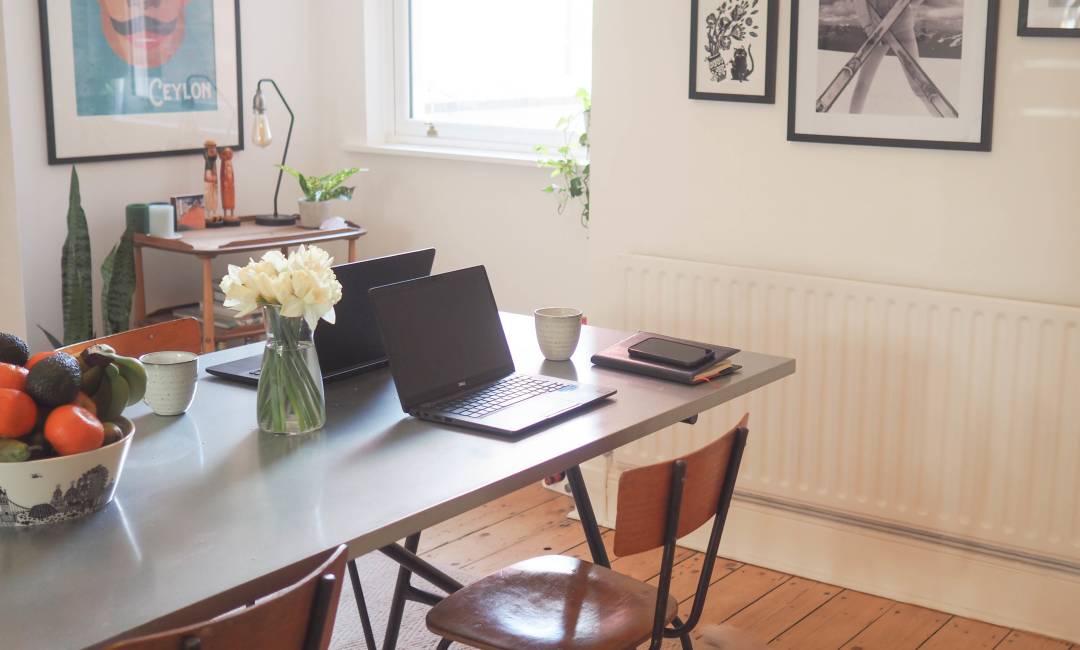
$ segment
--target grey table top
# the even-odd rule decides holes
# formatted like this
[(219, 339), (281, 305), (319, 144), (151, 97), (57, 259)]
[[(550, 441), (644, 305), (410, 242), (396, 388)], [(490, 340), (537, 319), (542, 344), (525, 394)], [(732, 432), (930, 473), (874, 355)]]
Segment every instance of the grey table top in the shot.
[[(129, 409), (138, 430), (113, 503), (86, 519), (30, 529), (0, 529), (0, 647), (66, 649), (96, 643), (344, 542), (354, 558), (543, 478), (794, 373), (795, 360), (745, 352), (735, 357), (742, 373), (704, 385), (686, 386), (595, 367), (589, 363), (590, 355), (627, 335), (623, 332), (585, 326), (577, 353), (570, 362), (545, 362), (535, 343), (531, 317), (504, 314), (504, 324), (518, 370), (617, 388), (618, 392), (610, 401), (514, 442), (412, 419), (401, 411), (388, 369), (327, 384), (328, 423), (322, 432), (291, 439), (259, 433), (255, 419), (255, 390), (201, 374), (195, 402), (186, 415), (174, 418), (155, 417), (144, 404)], [(255, 344), (201, 357), (203, 367), (260, 352)]]

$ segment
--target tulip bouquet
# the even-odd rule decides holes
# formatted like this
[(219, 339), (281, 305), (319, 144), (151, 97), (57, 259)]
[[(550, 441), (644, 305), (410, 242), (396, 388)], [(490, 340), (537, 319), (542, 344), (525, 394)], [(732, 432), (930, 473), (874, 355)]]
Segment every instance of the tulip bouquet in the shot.
[(262, 308), (267, 338), (258, 385), (257, 412), (260, 428), (268, 433), (301, 434), (321, 428), (325, 422), (325, 401), (321, 371), (313, 340), (314, 331), (320, 319), (334, 323), (334, 306), (341, 298), (341, 286), (332, 269), (333, 260), (327, 252), (317, 247), (300, 246), (297, 251), (287, 257), (278, 251), (267, 252), (259, 261), (252, 260), (244, 267), (230, 266), (220, 285), (226, 297), (224, 305), (237, 311), (238, 319)]

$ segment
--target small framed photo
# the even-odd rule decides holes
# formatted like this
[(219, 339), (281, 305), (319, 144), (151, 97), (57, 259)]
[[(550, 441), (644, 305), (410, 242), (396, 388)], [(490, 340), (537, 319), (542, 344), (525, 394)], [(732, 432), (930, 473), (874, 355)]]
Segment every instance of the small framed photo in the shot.
[(48, 162), (61, 164), (200, 153), (206, 139), (237, 149), (243, 149), (243, 118), (239, 0), (161, 0), (151, 1), (101, 0), (38, 0), (42, 56)]
[(764, 103), (775, 103), (775, 94), (778, 0), (691, 0), (691, 13), (689, 98), (696, 99)]
[(206, 216), (204, 194), (196, 195), (185, 195), (172, 197), (171, 202), (174, 208), (176, 231), (204, 229), (206, 225)]
[(1080, 3), (1075, 0), (1019, 0), (1019, 13), (1018, 36), (1047, 37), (1080, 37)]
[(908, 0), (792, 0), (788, 140), (845, 144), (987, 151), (991, 149), (999, 0), (936, 0), (927, 3)]

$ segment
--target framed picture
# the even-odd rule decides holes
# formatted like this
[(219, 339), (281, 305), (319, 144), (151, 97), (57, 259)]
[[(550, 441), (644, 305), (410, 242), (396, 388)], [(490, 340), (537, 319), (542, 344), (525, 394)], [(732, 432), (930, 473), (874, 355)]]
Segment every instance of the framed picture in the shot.
[(691, 0), (690, 99), (774, 103), (778, 12), (778, 0)]
[(159, 0), (155, 2), (128, 2), (124, 0), (39, 0), (39, 8), (49, 164), (58, 164), (201, 153), (206, 139), (237, 149), (243, 149), (239, 0)]
[(1023, 36), (1050, 37), (1080, 37), (1080, 3), (1076, 0), (1019, 0), (1019, 12), (1018, 35)]
[(989, 151), (991, 147), (998, 13), (998, 0), (936, 0), (927, 3), (908, 0), (792, 0), (788, 140), (867, 145)]
[(204, 229), (206, 220), (205, 202), (203, 193), (195, 195), (184, 195), (171, 197), (171, 202), (174, 208), (175, 224), (175, 230), (180, 231), (189, 230)]

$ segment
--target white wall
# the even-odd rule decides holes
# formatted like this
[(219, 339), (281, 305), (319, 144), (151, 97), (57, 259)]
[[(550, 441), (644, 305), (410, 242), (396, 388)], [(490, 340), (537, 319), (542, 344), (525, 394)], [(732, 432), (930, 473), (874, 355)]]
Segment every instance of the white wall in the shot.
[(604, 301), (617, 279), (606, 274), (618, 252), (631, 252), (1080, 306), (1080, 51), (1072, 39), (1017, 38), (1017, 2), (1001, 2), (993, 152), (953, 152), (786, 142), (789, 3), (781, 2), (776, 106), (687, 100), (689, 3), (646, 0), (595, 0), (593, 147), (593, 222), (591, 248), (595, 308), (610, 322), (616, 306)]
[[(0, 331), (25, 336), (26, 327), (21, 262), (21, 251), (18, 245), (19, 236), (15, 205), (14, 160), (12, 153), (5, 51), (0, 47), (0, 242), (4, 247), (0, 259)], [(3, 33), (4, 16), (0, 12), (0, 34)]]
[[(5, 67), (10, 98), (11, 147), (14, 161), (15, 201), (27, 301), (26, 322), (34, 348), (47, 346), (36, 325), (40, 324), (59, 336), (62, 332), (60, 257), (66, 230), (67, 193), (70, 165), (48, 166), (47, 159), (37, 3), (29, 0), (3, 0)], [(316, 135), (319, 123), (313, 72), (319, 65), (309, 52), (310, 11), (306, 3), (276, 2), (270, 11), (265, 0), (241, 1), (245, 127), (251, 127), (250, 101), (258, 78), (272, 75), (278, 82), (298, 116), (289, 162), (299, 167), (311, 167), (319, 157)], [(117, 162), (78, 164), (83, 204), (90, 229), (96, 292), (100, 284), (99, 265), (123, 232), (125, 204), (167, 199), (173, 195), (201, 192), (202, 159), (198, 156), (173, 157)], [(270, 212), (276, 172), (272, 167), (280, 158), (288, 117), (273, 91), (266, 101), (278, 141), (265, 150), (248, 147), (236, 157), (238, 213)], [(149, 251), (145, 257), (149, 309), (199, 300), (199, 276), (197, 259)], [(294, 210), (299, 191), (287, 176), (282, 191), (281, 210)], [(1, 221), (5, 237), (10, 226)]]

